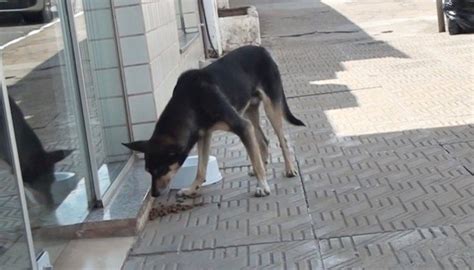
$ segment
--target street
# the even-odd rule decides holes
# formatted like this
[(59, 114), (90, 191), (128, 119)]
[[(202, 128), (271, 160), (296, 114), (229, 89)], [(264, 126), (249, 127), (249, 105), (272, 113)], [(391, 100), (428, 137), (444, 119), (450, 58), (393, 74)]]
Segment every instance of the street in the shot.
[[(32, 23), (26, 22), (23, 18), (21, 14), (8, 14), (0, 13), (0, 48), (8, 43), (20, 38), (24, 37), (33, 31), (39, 29), (45, 25), (40, 23)], [(73, 9), (74, 14), (77, 14), (83, 11), (82, 1), (71, 0), (71, 5)], [(52, 8), (54, 18), (59, 18), (58, 11), (57, 0), (52, 0)]]
[(26, 35), (32, 31), (40, 28), (43, 24), (28, 24), (24, 22), (21, 16), (17, 15), (11, 15), (7, 16), (3, 14), (0, 20), (0, 47), (18, 38), (22, 37)]

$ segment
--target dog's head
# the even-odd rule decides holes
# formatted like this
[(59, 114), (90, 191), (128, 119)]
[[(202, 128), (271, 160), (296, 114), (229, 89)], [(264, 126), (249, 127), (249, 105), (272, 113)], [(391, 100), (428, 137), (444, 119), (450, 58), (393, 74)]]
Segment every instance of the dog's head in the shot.
[(150, 141), (138, 141), (122, 144), (132, 150), (144, 153), (145, 159), (145, 168), (147, 172), (151, 174), (152, 178), (151, 189), (151, 193), (153, 197), (157, 197), (167, 189), (172, 178), (184, 162), (187, 156), (187, 154), (182, 147), (171, 142), (161, 141), (160, 140), (154, 141), (148, 140)]
[(39, 178), (44, 175), (53, 174), (54, 170), (55, 164), (61, 161), (70, 155), (74, 150), (56, 150), (51, 152), (38, 152), (40, 151), (33, 152), (21, 151), (20, 156), (20, 162), (22, 170), (22, 174), (24, 181), (29, 182), (40, 182), (35, 178)]

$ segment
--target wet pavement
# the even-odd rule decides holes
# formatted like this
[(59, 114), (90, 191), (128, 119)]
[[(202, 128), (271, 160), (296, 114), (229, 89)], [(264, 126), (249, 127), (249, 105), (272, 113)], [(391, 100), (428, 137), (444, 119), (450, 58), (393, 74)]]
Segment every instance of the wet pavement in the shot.
[[(218, 157), (224, 178), (220, 183), (203, 188), (202, 196), (193, 200), (207, 204), (189, 211), (170, 215), (148, 222), (143, 232), (138, 236), (123, 269), (330, 269), (471, 269), (474, 265), (474, 73), (472, 65), (474, 58), (474, 35), (449, 36), (438, 32), (434, 4), (429, 1), (353, 1), (349, 0), (307, 1), (231, 1), (232, 5), (255, 4), (260, 15), (263, 45), (268, 48), (279, 64), (289, 104), (294, 114), (308, 124), (304, 129), (286, 125), (286, 131), (299, 172), (299, 177), (287, 179), (283, 175), (284, 165), (277, 141), (264, 116), (261, 124), (271, 140), (270, 161), (267, 170), (272, 195), (264, 198), (252, 197), (257, 180), (247, 175), (250, 163), (243, 147), (235, 135), (220, 133), (213, 137), (212, 154)], [(173, 191), (169, 196), (159, 198), (156, 203), (176, 202)]]

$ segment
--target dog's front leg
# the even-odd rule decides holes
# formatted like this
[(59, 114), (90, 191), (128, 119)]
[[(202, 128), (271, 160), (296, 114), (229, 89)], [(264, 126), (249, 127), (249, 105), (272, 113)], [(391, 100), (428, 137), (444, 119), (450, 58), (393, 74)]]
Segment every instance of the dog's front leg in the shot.
[(257, 142), (253, 125), (248, 120), (242, 119), (240, 124), (238, 125), (239, 127), (233, 130), (240, 138), (245, 146), (252, 163), (258, 183), (256, 191), (255, 196), (262, 197), (270, 195), (270, 187), (267, 182), (265, 169), (262, 158), (258, 143)]
[(198, 167), (196, 177), (192, 185), (188, 188), (184, 188), (178, 191), (177, 196), (192, 197), (196, 195), (201, 186), (205, 181), (209, 157), (209, 153), (211, 136), (211, 132), (207, 132), (199, 138), (197, 146), (198, 148)]

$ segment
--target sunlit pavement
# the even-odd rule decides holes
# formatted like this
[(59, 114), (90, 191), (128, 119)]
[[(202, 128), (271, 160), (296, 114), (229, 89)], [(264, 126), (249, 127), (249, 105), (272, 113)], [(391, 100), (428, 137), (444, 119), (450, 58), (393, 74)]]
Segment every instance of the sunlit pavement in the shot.
[[(232, 269), (239, 268), (336, 269), (355, 268), (378, 269), (466, 269), (474, 266), (474, 35), (449, 36), (445, 33), (438, 34), (434, 1), (371, 1), (329, 0), (324, 2), (308, 1), (256, 1), (260, 16), (263, 42), (279, 63), (289, 104), (293, 112), (307, 124), (306, 128), (285, 127), (301, 176), (289, 179), (283, 177), (283, 163), (275, 138), (266, 121), (262, 119), (264, 127), (271, 139), (271, 162), (267, 168), (273, 194), (265, 199), (251, 196), (257, 181), (247, 175), (249, 162), (243, 147), (235, 136), (224, 134), (216, 135), (213, 140), (213, 153), (220, 161), (224, 178), (221, 183), (202, 189), (202, 195), (194, 201), (208, 203), (191, 211), (170, 215), (148, 223), (131, 250), (123, 269)], [(174, 192), (167, 197), (157, 202), (174, 202)], [(233, 5), (250, 3), (246, 1), (231, 1)]]

